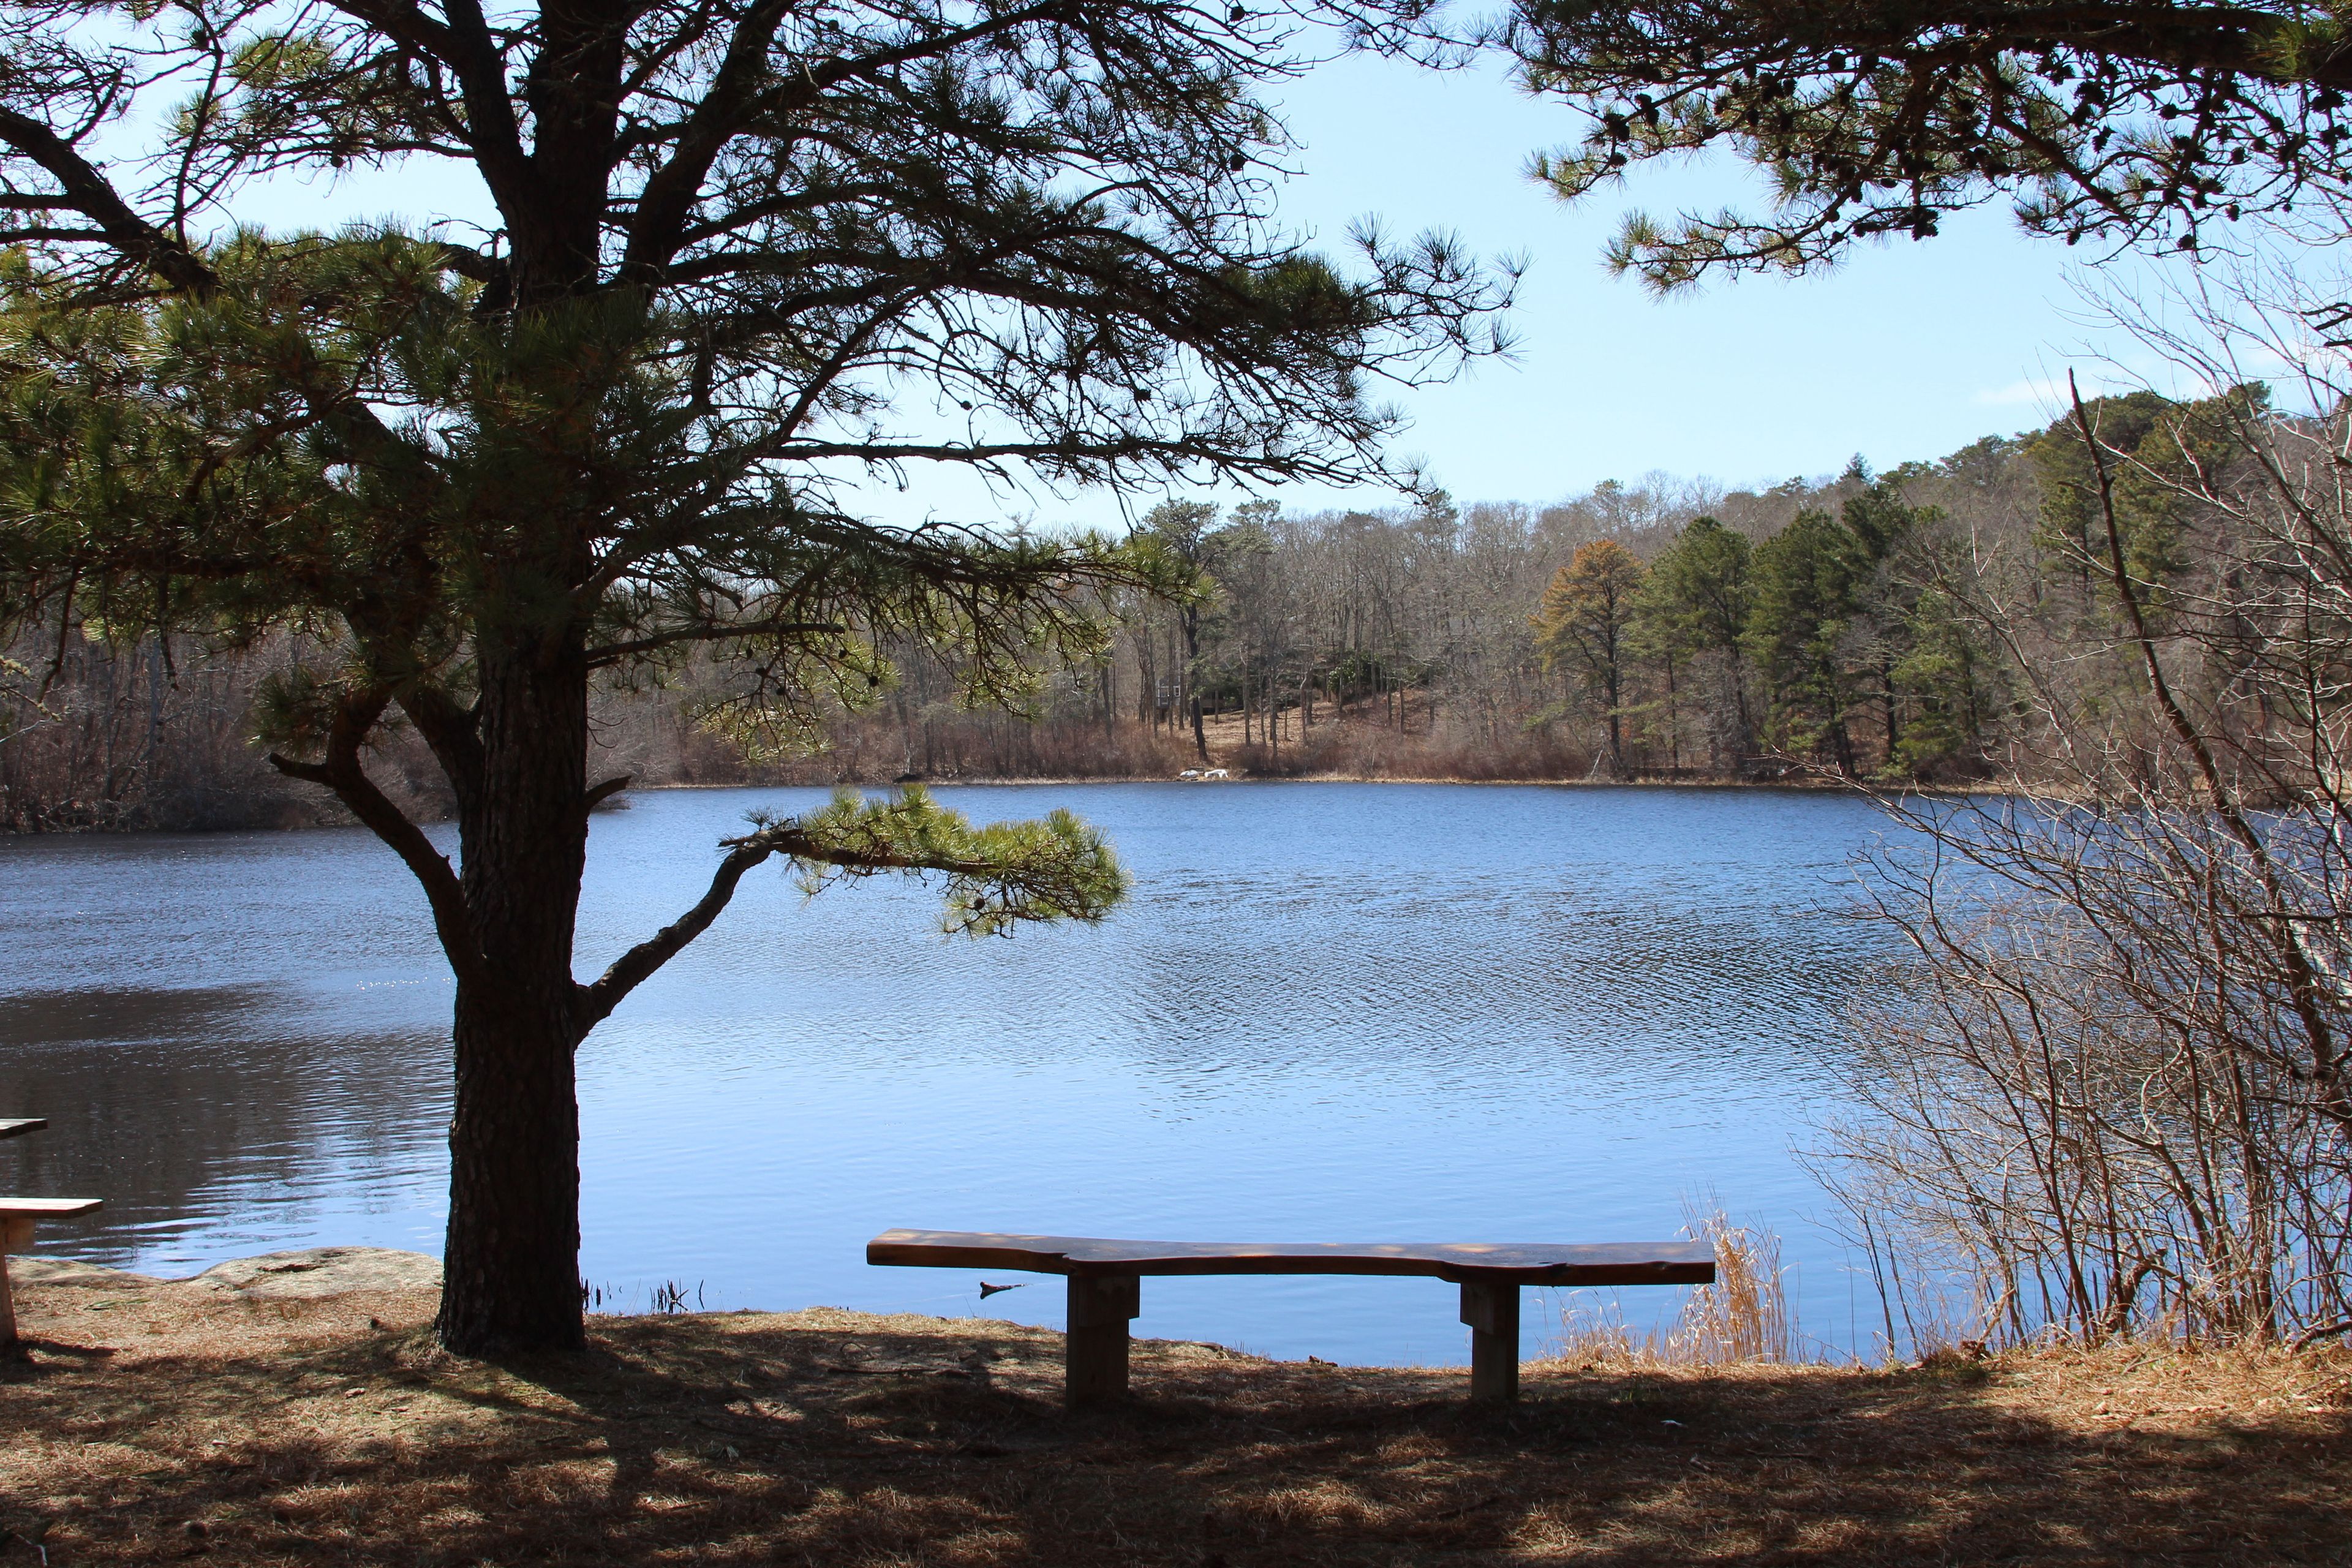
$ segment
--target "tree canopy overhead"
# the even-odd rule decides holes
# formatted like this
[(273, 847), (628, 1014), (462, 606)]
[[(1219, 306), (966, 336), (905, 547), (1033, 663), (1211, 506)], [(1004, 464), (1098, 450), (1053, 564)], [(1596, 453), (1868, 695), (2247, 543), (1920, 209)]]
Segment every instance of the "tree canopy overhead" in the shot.
[[(579, 1343), (574, 1047), (623, 995), (704, 927), (757, 858), (945, 872), (972, 927), (1101, 912), (1119, 884), (1099, 845), (1072, 824), (991, 837), (932, 811), (765, 826), (721, 858), (708, 899), (587, 984), (573, 979), (572, 931), (590, 809), (626, 780), (590, 781), (589, 685), (710, 649), (736, 673), (727, 712), (746, 732), (771, 732), (887, 683), (894, 637), (953, 648), (971, 698), (1015, 698), (1043, 658), (1092, 643), (1087, 585), (1151, 580), (1146, 556), (942, 522), (891, 529), (861, 516), (856, 485), (943, 464), (1072, 484), (1388, 477), (1381, 386), (1443, 374), (1487, 347), (1508, 286), (1438, 237), (1394, 247), (1368, 235), (1349, 264), (1304, 250), (1272, 226), (1268, 170), (1283, 132), (1257, 98), (1308, 21), (1382, 37), (1414, 25), (1416, 0), (1265, 9), (1173, 0), (557, 0), (487, 8), (477, 0), (0, 4), (0, 608), (10, 621), (242, 636), (292, 626), (325, 651), (273, 690), (264, 718), (282, 770), (331, 790), (403, 858), (425, 889), (457, 983), (453, 1182), (442, 1336), (463, 1350)], [(252, 181), (399, 163), (467, 169), (497, 209), (491, 233), (408, 220), (329, 233), (261, 233), (236, 221)], [(415, 731), (449, 779), (463, 851), (455, 868), (368, 777), (367, 754), (395, 722)]]
[(2238, 5), (2183, 0), (1988, 0), (1930, 6), (1907, 0), (1521, 0), (1500, 32), (1533, 90), (1586, 109), (1594, 125), (1580, 144), (1538, 161), (1538, 173), (1565, 197), (1579, 197), (1647, 159), (1727, 144), (1769, 176), (1770, 211), (1630, 216), (1612, 248), (1612, 260), (1664, 290), (1689, 285), (1711, 270), (1802, 270), (1869, 237), (1934, 235), (1943, 216), (2011, 193), (2027, 228), (2055, 237), (2154, 243), (2193, 250), (2239, 218), (2344, 195), (2352, 46), (2343, 6), (2301, 0)]
[[(30, 244), (83, 276), (207, 297), (223, 284), (209, 246), (235, 227), (237, 196), (253, 178), (446, 159), (467, 163), (494, 201), (501, 228), (468, 245), (437, 226), (430, 252), (484, 320), (590, 297), (634, 300), (708, 443), (716, 437), (756, 461), (1024, 463), (1075, 481), (1135, 480), (1198, 462), (1272, 479), (1361, 474), (1391, 417), (1376, 400), (1382, 377), (1440, 371), (1482, 337), (1490, 285), (1444, 240), (1375, 248), (1366, 275), (1348, 279), (1271, 230), (1264, 164), (1283, 133), (1250, 90), (1289, 68), (1291, 19), (1222, 5), (703, 0), (479, 7), (472, 0), (154, 5), (7, 5), (0, 17), (8, 79), (0, 85), (0, 241)], [(925, 418), (883, 417), (911, 400)]]

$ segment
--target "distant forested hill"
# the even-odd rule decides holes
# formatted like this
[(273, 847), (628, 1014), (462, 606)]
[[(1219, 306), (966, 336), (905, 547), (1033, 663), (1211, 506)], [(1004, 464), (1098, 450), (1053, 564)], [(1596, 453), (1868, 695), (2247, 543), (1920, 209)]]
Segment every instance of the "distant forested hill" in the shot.
[[(1256, 774), (1491, 778), (1777, 777), (1796, 767), (1935, 782), (1968, 782), (2032, 749), (2052, 670), (2083, 700), (2131, 670), (2083, 657), (2112, 630), (2093, 537), (2093, 470), (2082, 442), (2063, 421), (2036, 434), (1984, 439), (1938, 461), (1744, 491), (1654, 475), (1549, 505), (1482, 502), (1300, 515), (1261, 501), (1227, 512), (1178, 500), (1151, 511), (1142, 527), (1192, 564), (1199, 591), (1189, 605), (1131, 596), (1100, 605), (1114, 629), (1105, 655), (1085, 667), (1042, 668), (1028, 715), (965, 710), (950, 656), (899, 646), (871, 704), (795, 736), (763, 732), (722, 665), (689, 662), (659, 687), (606, 691), (597, 700), (598, 773), (634, 772), (640, 784), (1165, 775), (1202, 759)], [(338, 652), (330, 641), (289, 632), (242, 650), (118, 637), (81, 624), (38, 627), (16, 641), (0, 673), (0, 829), (290, 825), (334, 819), (336, 808), (272, 772), (247, 742), (257, 693)], [(2229, 556), (2217, 525), (2159, 482), (2120, 488), (2137, 573), (2181, 594)], [(2149, 476), (2200, 459), (2199, 430), (2262, 394), (2247, 387), (2209, 405), (2175, 405), (2146, 393), (2094, 405), (2104, 437)], [(373, 764), (397, 795), (429, 811), (438, 777), (425, 755), (395, 743)]]

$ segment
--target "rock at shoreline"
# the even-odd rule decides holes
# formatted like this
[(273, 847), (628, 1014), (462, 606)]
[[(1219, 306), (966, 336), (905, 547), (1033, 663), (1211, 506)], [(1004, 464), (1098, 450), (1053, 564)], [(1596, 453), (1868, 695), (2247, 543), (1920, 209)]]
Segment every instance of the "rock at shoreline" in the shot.
[(169, 1279), (67, 1259), (16, 1256), (7, 1261), (11, 1280), (17, 1286), (68, 1286), (101, 1289), (191, 1288), (250, 1299), (320, 1299), (352, 1293), (440, 1289), (443, 1275), (440, 1260), (420, 1253), (365, 1247), (332, 1247), (284, 1251), (224, 1262), (188, 1279)]
[(11, 1283), (19, 1287), (31, 1285), (128, 1289), (152, 1287), (172, 1282), (159, 1278), (67, 1259), (13, 1255), (6, 1260)]
[(314, 1299), (356, 1292), (440, 1288), (443, 1277), (441, 1261), (426, 1255), (394, 1249), (356, 1247), (331, 1247), (278, 1252), (221, 1263), (187, 1281), (191, 1285), (257, 1299)]

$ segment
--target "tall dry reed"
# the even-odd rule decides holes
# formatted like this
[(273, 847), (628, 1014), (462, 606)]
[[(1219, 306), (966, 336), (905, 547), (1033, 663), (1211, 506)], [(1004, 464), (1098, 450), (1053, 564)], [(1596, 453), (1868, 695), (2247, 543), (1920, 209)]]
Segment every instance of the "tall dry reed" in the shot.
[(1683, 1367), (1754, 1363), (1785, 1363), (1797, 1359), (1797, 1334), (1779, 1235), (1737, 1225), (1720, 1208), (1694, 1214), (1684, 1234), (1712, 1244), (1717, 1262), (1717, 1281), (1693, 1289), (1671, 1321), (1638, 1331), (1626, 1322), (1622, 1297), (1589, 1305), (1573, 1300), (1560, 1310), (1558, 1359), (1588, 1365)]

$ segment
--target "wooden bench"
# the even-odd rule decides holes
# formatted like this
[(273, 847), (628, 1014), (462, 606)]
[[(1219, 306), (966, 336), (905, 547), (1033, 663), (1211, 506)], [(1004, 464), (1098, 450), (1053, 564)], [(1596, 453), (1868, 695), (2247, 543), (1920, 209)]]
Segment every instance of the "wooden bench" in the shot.
[(31, 1198), (0, 1197), (0, 1348), (15, 1345), (18, 1339), (6, 1260), (9, 1255), (28, 1252), (34, 1237), (36, 1226), (40, 1219), (67, 1217), (89, 1213), (101, 1207), (102, 1200), (95, 1198)]
[(866, 1253), (869, 1265), (962, 1268), (1063, 1274), (1067, 1279), (1066, 1399), (1075, 1408), (1120, 1397), (1129, 1385), (1129, 1321), (1139, 1314), (1141, 1276), (1308, 1274), (1433, 1277), (1460, 1284), (1462, 1321), (1472, 1329), (1471, 1398), (1481, 1402), (1516, 1399), (1518, 1365), (1520, 1287), (1706, 1284), (1716, 1279), (1715, 1256), (1706, 1243), (1566, 1245), (1403, 1244), (1203, 1244), (892, 1229), (872, 1239)]
[[(13, 1347), (18, 1341), (7, 1262), (8, 1256), (29, 1250), (37, 1222), (45, 1218), (68, 1217), (99, 1209), (103, 1200), (93, 1198), (52, 1199), (0, 1197), (0, 1348)], [(43, 1130), (47, 1124), (44, 1118), (0, 1118), (0, 1140)]]

